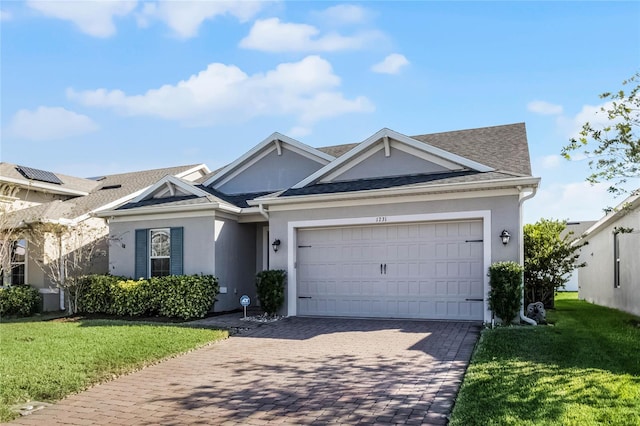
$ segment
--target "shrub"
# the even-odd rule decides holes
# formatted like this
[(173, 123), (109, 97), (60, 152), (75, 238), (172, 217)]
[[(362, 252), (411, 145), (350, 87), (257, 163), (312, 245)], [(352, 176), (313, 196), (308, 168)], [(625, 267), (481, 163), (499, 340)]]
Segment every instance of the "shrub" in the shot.
[(85, 290), (79, 297), (78, 310), (85, 313), (109, 313), (113, 304), (112, 287), (119, 281), (127, 279), (122, 277), (107, 275), (88, 275), (78, 278), (82, 283)]
[(270, 315), (276, 314), (281, 308), (284, 302), (284, 284), (286, 277), (286, 272), (283, 270), (269, 270), (260, 272), (256, 275), (257, 297), (263, 310)]
[(219, 291), (218, 279), (210, 275), (183, 275), (181, 276), (175, 275), (158, 278), (153, 278), (150, 280), (155, 291), (159, 306), (159, 314), (163, 316), (174, 317), (185, 319), (198, 318), (204, 317), (211, 308)]
[(212, 306), (219, 291), (218, 279), (210, 275), (192, 275), (157, 277), (146, 279), (134, 280), (106, 275), (91, 275), (81, 278), (88, 281), (89, 285), (81, 298), (80, 311), (87, 313), (104, 313), (125, 316), (140, 316), (157, 315), (187, 319), (204, 317)]
[(0, 288), (0, 316), (16, 316), (23, 317), (33, 315), (37, 310), (40, 303), (40, 295), (38, 289), (32, 287), (27, 285), (17, 285), (7, 288)]
[(108, 312), (116, 315), (137, 316), (147, 315), (157, 313), (157, 307), (155, 303), (156, 298), (150, 281), (142, 279), (137, 281), (131, 280), (121, 280), (111, 286), (112, 304)]
[(489, 307), (504, 323), (508, 323), (516, 317), (521, 306), (522, 288), (522, 278), (523, 268), (518, 263), (510, 261), (511, 262), (500, 262), (494, 263), (490, 266), (489, 271), (490, 283), (491, 289), (489, 293)]

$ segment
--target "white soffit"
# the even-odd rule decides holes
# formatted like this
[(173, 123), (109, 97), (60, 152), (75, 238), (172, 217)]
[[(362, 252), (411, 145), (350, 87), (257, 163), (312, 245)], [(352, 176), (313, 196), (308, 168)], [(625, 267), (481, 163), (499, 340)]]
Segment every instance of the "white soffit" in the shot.
[[(282, 134), (275, 132), (260, 143), (204, 182), (203, 186), (209, 186), (226, 178), (228, 180), (242, 172), (262, 158), (271, 151), (277, 150), (280, 155), (282, 149), (288, 149), (323, 165), (328, 164), (336, 158)], [(261, 151), (268, 151), (265, 153)]]
[(458, 155), (427, 144), (394, 131), (390, 129), (385, 128), (377, 132), (337, 159), (295, 185), (291, 188), (297, 189), (327, 177), (331, 173), (340, 169), (339, 174), (343, 173), (351, 167), (360, 162), (357, 157), (367, 152), (370, 147), (378, 143), (381, 145), (381, 148), (388, 152), (387, 140), (391, 140), (393, 148), (401, 149), (400, 146), (405, 145), (406, 147), (402, 150), (413, 155), (419, 153), (423, 153), (420, 157), (435, 163), (437, 157), (438, 164), (448, 167), (455, 166), (472, 169), (481, 172), (487, 172), (495, 170), (493, 168)]

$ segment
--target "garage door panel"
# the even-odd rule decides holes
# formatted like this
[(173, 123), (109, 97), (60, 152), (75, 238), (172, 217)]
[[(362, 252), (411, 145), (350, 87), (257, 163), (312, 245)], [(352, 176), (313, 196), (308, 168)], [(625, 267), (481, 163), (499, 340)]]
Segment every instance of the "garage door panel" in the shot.
[[(451, 319), (483, 319), (483, 302), (471, 302), (466, 299), (483, 298), (482, 243), (468, 243), (468, 239), (482, 239), (482, 221), (447, 223), (425, 223), (302, 230), (298, 232), (298, 245), (306, 247), (298, 249), (298, 315), (307, 315)], [(386, 265), (386, 274), (381, 270), (380, 265)]]

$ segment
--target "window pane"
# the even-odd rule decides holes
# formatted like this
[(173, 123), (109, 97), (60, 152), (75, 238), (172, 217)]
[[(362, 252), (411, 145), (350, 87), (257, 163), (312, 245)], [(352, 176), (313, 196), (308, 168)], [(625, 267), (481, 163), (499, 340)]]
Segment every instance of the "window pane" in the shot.
[(14, 285), (24, 285), (25, 283), (25, 266), (24, 264), (12, 267), (11, 272), (11, 284)]
[(157, 257), (170, 256), (170, 242), (169, 233), (166, 231), (151, 231), (151, 257)]
[(12, 263), (24, 263), (26, 254), (26, 240), (22, 239), (24, 240), (19, 240), (14, 242), (12, 256)]
[(170, 273), (170, 258), (155, 258), (151, 260), (151, 276), (154, 277), (168, 276)]

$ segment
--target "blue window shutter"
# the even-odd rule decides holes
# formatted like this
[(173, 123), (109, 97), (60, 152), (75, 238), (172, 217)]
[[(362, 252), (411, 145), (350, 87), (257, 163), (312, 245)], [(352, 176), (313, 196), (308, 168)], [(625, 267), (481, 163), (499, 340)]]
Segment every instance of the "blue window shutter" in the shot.
[(181, 227), (170, 228), (170, 275), (183, 275), (183, 228)]
[(134, 279), (143, 278), (148, 278), (148, 229), (137, 229), (135, 232), (135, 275)]

